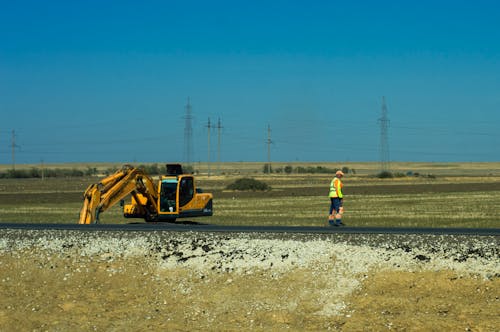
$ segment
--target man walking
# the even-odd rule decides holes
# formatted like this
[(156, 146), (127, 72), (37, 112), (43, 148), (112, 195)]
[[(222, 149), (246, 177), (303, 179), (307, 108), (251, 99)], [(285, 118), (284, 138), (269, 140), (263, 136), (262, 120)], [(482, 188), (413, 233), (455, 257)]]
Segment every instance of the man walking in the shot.
[(343, 226), (342, 220), (343, 208), (343, 196), (342, 189), (343, 185), (341, 179), (344, 175), (343, 171), (338, 170), (335, 175), (331, 182), (330, 187), (329, 196), (331, 201), (329, 218), (329, 222), (330, 226)]

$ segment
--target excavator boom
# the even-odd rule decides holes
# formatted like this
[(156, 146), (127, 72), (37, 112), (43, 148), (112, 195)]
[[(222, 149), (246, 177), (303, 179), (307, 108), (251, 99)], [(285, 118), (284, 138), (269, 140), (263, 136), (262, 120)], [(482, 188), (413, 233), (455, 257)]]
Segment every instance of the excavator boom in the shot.
[(84, 202), (80, 213), (79, 224), (86, 224), (97, 223), (99, 218), (99, 213), (103, 212), (122, 200), (128, 195), (136, 191), (148, 198), (147, 205), (152, 205), (154, 211), (157, 211), (157, 190), (156, 186), (149, 177), (142, 170), (133, 167), (129, 165), (125, 165), (122, 169), (103, 179), (99, 183), (90, 185), (84, 193)]

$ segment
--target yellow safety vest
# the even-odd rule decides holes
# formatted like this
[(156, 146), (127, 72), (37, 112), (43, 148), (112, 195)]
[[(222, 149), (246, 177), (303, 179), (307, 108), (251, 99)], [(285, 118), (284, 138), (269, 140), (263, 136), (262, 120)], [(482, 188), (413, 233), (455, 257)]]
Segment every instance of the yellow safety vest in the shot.
[(340, 179), (336, 177), (331, 181), (329, 195), (329, 197), (334, 197), (343, 198), (343, 196), (342, 189), (343, 185)]

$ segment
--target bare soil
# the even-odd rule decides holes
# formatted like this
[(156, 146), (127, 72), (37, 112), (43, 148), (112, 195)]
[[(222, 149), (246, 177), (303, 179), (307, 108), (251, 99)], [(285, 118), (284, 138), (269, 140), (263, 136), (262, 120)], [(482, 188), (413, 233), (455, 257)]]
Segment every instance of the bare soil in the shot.
[(174, 331), (304, 331), (386, 331), (497, 331), (500, 324), (500, 275), (497, 252), (490, 257), (490, 273), (482, 273), (486, 262), (467, 257), (443, 264), (438, 256), (416, 254), (415, 249), (406, 257), (404, 252), (398, 251), (371, 259), (370, 248), (333, 245), (321, 242), (274, 241), (221, 239), (202, 241), (198, 239), (178, 239), (156, 242), (149, 248), (138, 248), (139, 240), (115, 237), (102, 240), (87, 239), (81, 244), (66, 235), (58, 239), (35, 234), (32, 239), (13, 242), (13, 237), (0, 238), (0, 331), (138, 331), (151, 330)]
[[(159, 273), (140, 260), (128, 259), (106, 264), (99, 262), (75, 262), (73, 258), (38, 260), (3, 256), (0, 272), (1, 293), (0, 302), (0, 331), (95, 331), (152, 330), (187, 331), (199, 330), (220, 331), (249, 330), (327, 330), (360, 331), (367, 330), (426, 331), (497, 331), (500, 324), (500, 279), (487, 280), (470, 277), (459, 277), (451, 271), (425, 272), (371, 272), (356, 292), (345, 299), (348, 304), (345, 312), (329, 315), (318, 315), (313, 289), (322, 285), (316, 282), (317, 276), (306, 270), (296, 269), (278, 278), (272, 278), (265, 270), (251, 275), (212, 272), (199, 277), (184, 269), (166, 270)], [(81, 271), (68, 277), (68, 271)], [(111, 269), (121, 272), (110, 273)]]

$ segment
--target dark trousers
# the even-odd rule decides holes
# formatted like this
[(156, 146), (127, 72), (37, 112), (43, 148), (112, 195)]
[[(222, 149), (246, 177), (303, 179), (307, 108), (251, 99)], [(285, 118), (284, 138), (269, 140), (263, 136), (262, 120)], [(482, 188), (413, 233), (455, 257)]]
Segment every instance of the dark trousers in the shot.
[(331, 201), (330, 210), (330, 214), (332, 214), (334, 210), (336, 214), (337, 213), (338, 213), (342, 204), (342, 199), (337, 197), (330, 197)]

